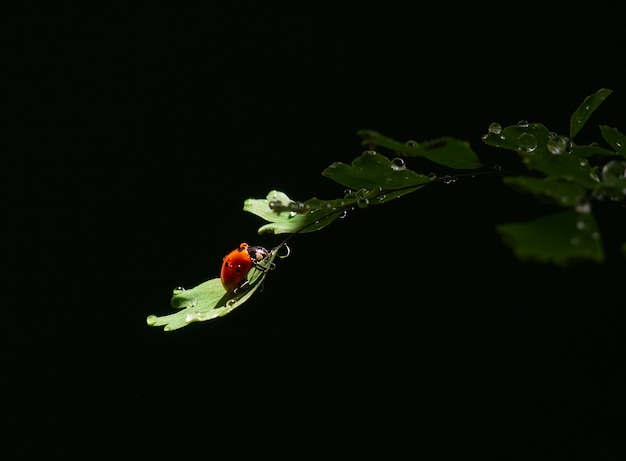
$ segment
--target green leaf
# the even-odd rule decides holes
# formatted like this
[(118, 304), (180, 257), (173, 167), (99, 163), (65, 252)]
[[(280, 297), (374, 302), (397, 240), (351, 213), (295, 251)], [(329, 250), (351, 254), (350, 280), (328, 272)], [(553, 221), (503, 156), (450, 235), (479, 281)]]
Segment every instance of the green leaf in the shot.
[(360, 156), (353, 160), (350, 165), (340, 162), (335, 162), (323, 171), (322, 175), (353, 190), (361, 189), (387, 191), (402, 189), (422, 185), (431, 181), (428, 177), (406, 168), (403, 164), (394, 163), (385, 156), (373, 151), (366, 151)]
[(360, 130), (356, 133), (364, 138), (363, 145), (368, 146), (378, 146), (393, 150), (396, 153), (409, 157), (421, 157), (433, 162), (450, 168), (459, 169), (474, 169), (482, 167), (477, 155), (473, 151), (468, 142), (455, 139), (451, 137), (443, 137), (419, 143), (413, 141), (401, 142), (385, 136), (373, 130)]
[(492, 146), (516, 151), (530, 170), (534, 170), (556, 178), (574, 182), (587, 188), (593, 189), (597, 186), (599, 180), (595, 171), (587, 160), (567, 152), (569, 141), (566, 137), (560, 136), (548, 130), (544, 125), (537, 123), (524, 123), (505, 127), (500, 132), (490, 132), (482, 138), (485, 143)]
[(582, 201), (585, 196), (585, 189), (573, 183), (563, 181), (553, 178), (538, 178), (515, 176), (513, 177), (504, 177), (503, 182), (515, 188), (526, 191), (541, 199), (547, 199), (551, 202), (561, 206), (571, 207)]
[(273, 190), (267, 194), (266, 199), (249, 199), (245, 200), (243, 209), (262, 218), (269, 223), (262, 226), (258, 229), (258, 234), (269, 233), (276, 234), (317, 231), (325, 227), (335, 220), (340, 215), (340, 209), (345, 203), (338, 199), (326, 201), (313, 198), (305, 202), (297, 202), (288, 197), (284, 192)]
[(599, 179), (597, 173), (586, 159), (582, 159), (572, 154), (555, 155), (544, 149), (538, 149), (531, 153), (522, 154), (523, 160), (529, 168), (546, 174), (552, 177), (574, 182), (588, 189), (595, 189), (599, 183)]
[(596, 144), (587, 145), (581, 146), (576, 145), (572, 147), (572, 154), (579, 157), (584, 158), (589, 158), (597, 156), (614, 156), (618, 155), (616, 152), (600, 147)]
[(599, 106), (613, 91), (609, 89), (603, 88), (593, 94), (586, 97), (582, 103), (571, 116), (570, 121), (570, 132), (569, 137), (573, 140), (574, 138), (580, 131), (586, 123), (592, 114)]
[(567, 139), (550, 132), (543, 124), (537, 123), (527, 123), (525, 122), (501, 128), (500, 130), (491, 130), (485, 135), (482, 138), (485, 144), (495, 147), (511, 150), (520, 153), (526, 153), (533, 152), (537, 149), (544, 150), (550, 150), (554, 152), (560, 153), (564, 151), (566, 147)]
[(609, 127), (605, 125), (600, 126), (602, 136), (609, 145), (619, 154), (624, 157), (626, 157), (626, 135), (623, 134), (615, 128)]
[(222, 286), (220, 278), (216, 278), (206, 281), (191, 289), (174, 289), (171, 301), (171, 306), (180, 310), (174, 313), (162, 316), (152, 315), (148, 316), (146, 320), (149, 326), (163, 326), (165, 331), (173, 331), (184, 327), (194, 322), (205, 321), (224, 316), (247, 301), (261, 286), (267, 274), (273, 267), (273, 261), (278, 251), (274, 248), (269, 254), (268, 258), (262, 261), (262, 267), (253, 267), (247, 275), (247, 284), (233, 291), (227, 292)]
[(598, 229), (593, 215), (588, 211), (578, 211), (571, 209), (566, 211), (550, 215), (528, 222), (507, 223), (497, 226), (497, 230), (501, 235), (505, 244), (512, 248), (517, 257), (521, 260), (530, 261), (551, 262), (559, 266), (566, 266), (576, 261), (587, 260), (598, 262), (604, 262), (604, 254)]

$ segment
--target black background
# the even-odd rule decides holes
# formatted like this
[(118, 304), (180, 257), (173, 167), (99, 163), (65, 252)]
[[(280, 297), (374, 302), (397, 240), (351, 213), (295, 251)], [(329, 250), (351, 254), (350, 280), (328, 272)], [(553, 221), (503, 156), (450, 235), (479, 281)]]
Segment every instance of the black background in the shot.
[[(525, 119), (567, 134), (570, 115), (585, 97), (601, 88), (613, 89), (577, 142), (600, 141), (599, 124), (625, 129), (624, 7), (618, 2), (569, 3), (564, 11), (531, 4), (370, 6), (321, 8), (314, 5), (187, 2), (167, 7), (130, 4), (121, 7), (29, 4), (4, 16), (5, 72), (11, 79), (5, 88), (3, 180), (5, 288), (2, 359), (5, 405), (2, 416), (5, 460), (36, 454), (96, 456), (168, 454), (222, 459), (250, 454), (275, 458), (485, 460), (624, 459), (624, 263), (617, 251), (625, 230), (617, 205), (601, 205), (596, 211), (606, 239), (607, 263), (566, 269), (518, 262), (493, 231), (497, 223), (534, 218), (550, 208), (504, 187), (497, 177), (482, 177), (429, 187), (389, 204), (355, 211), (320, 232), (292, 238), (292, 254), (271, 273), (262, 292), (224, 318), (168, 332), (146, 326), (146, 315), (170, 313), (171, 290), (217, 277), (222, 257), (242, 241), (273, 247), (281, 238), (255, 233), (262, 221), (242, 211), (243, 202), (279, 188), (295, 199), (339, 197), (344, 189), (320, 174), (333, 161), (349, 162), (363, 151), (357, 129), (373, 129), (397, 139), (422, 141), (448, 135), (468, 141), (481, 157), (496, 165), (514, 161), (509, 153), (485, 147), (480, 138), (494, 120), (506, 125)], [(407, 165), (426, 174), (433, 166), (414, 162)]]

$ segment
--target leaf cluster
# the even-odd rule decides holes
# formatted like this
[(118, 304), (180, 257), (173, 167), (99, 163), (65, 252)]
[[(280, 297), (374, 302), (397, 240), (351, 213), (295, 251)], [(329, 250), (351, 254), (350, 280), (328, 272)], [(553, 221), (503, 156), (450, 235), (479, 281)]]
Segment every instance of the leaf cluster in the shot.
[[(624, 203), (626, 196), (626, 136), (613, 127), (602, 125), (599, 130), (607, 146), (603, 147), (596, 143), (578, 145), (573, 140), (587, 122), (591, 115), (613, 91), (601, 88), (582, 102), (571, 116), (569, 134), (558, 134), (540, 123), (529, 123), (523, 120), (514, 125), (503, 127), (495, 122), (481, 139), (486, 145), (514, 152), (520, 157), (526, 170), (517, 172), (495, 171), (506, 184), (518, 191), (531, 194), (541, 201), (555, 205), (560, 211), (525, 222), (502, 223), (496, 227), (503, 240), (520, 260), (547, 262), (563, 267), (579, 261), (603, 262), (605, 257), (600, 230), (593, 213), (593, 202), (607, 200)], [(310, 199), (296, 202), (279, 191), (271, 191), (265, 199), (247, 199), (243, 210), (256, 214), (268, 222), (259, 229), (259, 233), (292, 233), (316, 231), (328, 225), (345, 210), (357, 206), (362, 208), (372, 204), (381, 204), (418, 190), (430, 183), (453, 180), (470, 172), (494, 173), (494, 168), (483, 164), (468, 142), (448, 137), (444, 137), (418, 143), (412, 140), (401, 142), (371, 130), (359, 130), (366, 150), (349, 164), (334, 162), (321, 174), (348, 188), (344, 197), (331, 200)], [(439, 176), (408, 170), (405, 160), (410, 157), (420, 157), (450, 170), (449, 174)]]
[[(189, 290), (175, 289), (171, 303), (179, 312), (159, 317), (151, 314), (146, 320), (150, 326), (164, 326), (165, 330), (176, 330), (193, 322), (208, 320), (225, 315), (249, 299), (262, 284), (278, 253), (293, 235), (321, 230), (352, 209), (384, 204), (437, 182), (453, 181), (463, 175), (498, 174), (504, 183), (519, 192), (532, 195), (541, 201), (553, 204), (558, 211), (528, 221), (503, 223), (496, 227), (503, 241), (521, 261), (534, 261), (554, 264), (563, 267), (579, 261), (602, 263), (605, 259), (600, 229), (594, 214), (593, 205), (599, 201), (616, 202), (623, 206), (626, 199), (626, 136), (616, 128), (605, 125), (599, 127), (605, 146), (596, 142), (586, 145), (577, 145), (574, 140), (594, 112), (613, 91), (604, 88), (586, 97), (570, 117), (569, 133), (561, 134), (551, 131), (544, 124), (523, 122), (504, 127), (494, 122), (481, 138), (485, 145), (513, 152), (521, 159), (525, 170), (504, 172), (497, 168), (485, 165), (467, 141), (446, 137), (420, 142), (410, 140), (401, 142), (372, 130), (359, 130), (365, 151), (350, 163), (333, 162), (321, 174), (346, 188), (342, 196), (327, 200), (314, 197), (301, 201), (292, 199), (279, 190), (271, 190), (265, 198), (249, 198), (242, 208), (266, 221), (258, 230), (259, 234), (287, 234), (286, 238), (271, 251), (264, 267), (251, 270), (244, 286), (233, 292), (226, 292), (217, 277)], [(418, 157), (449, 170), (449, 174), (439, 175), (413, 171), (405, 165), (410, 157)]]

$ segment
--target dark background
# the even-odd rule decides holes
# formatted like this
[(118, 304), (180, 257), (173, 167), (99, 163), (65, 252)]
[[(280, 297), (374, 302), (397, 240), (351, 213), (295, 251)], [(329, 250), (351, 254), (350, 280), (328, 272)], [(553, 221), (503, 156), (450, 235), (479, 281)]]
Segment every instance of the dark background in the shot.
[[(31, 4), (3, 16), (5, 71), (11, 81), (5, 87), (3, 182), (5, 289), (2, 339), (4, 460), (35, 455), (170, 455), (228, 459), (250, 454), (275, 458), (467, 460), (624, 459), (624, 262), (617, 252), (625, 230), (617, 205), (597, 208), (607, 250), (607, 263), (566, 269), (518, 262), (493, 231), (497, 223), (533, 218), (550, 209), (486, 176), (430, 187), (383, 206), (357, 210), (322, 231), (292, 238), (292, 256), (280, 262), (260, 293), (226, 317), (168, 332), (146, 326), (146, 315), (172, 313), (169, 303), (174, 286), (192, 287), (218, 275), (222, 257), (242, 241), (272, 247), (280, 238), (255, 233), (262, 221), (242, 211), (243, 202), (279, 188), (295, 199), (339, 197), (344, 189), (320, 174), (333, 161), (350, 162), (364, 150), (356, 131), (367, 127), (400, 140), (424, 141), (447, 135), (466, 140), (489, 163), (508, 164), (512, 154), (483, 146), (480, 138), (492, 121), (508, 125), (524, 118), (566, 135), (571, 114), (586, 96), (602, 88), (614, 89), (576, 141), (600, 141), (599, 124), (625, 128), (624, 6), (618, 2), (575, 2), (552, 12), (543, 5), (473, 5), (328, 7), (260, 4), (188, 2), (170, 7), (133, 4), (123, 7)], [(431, 166), (414, 162), (407, 165), (427, 174)]]

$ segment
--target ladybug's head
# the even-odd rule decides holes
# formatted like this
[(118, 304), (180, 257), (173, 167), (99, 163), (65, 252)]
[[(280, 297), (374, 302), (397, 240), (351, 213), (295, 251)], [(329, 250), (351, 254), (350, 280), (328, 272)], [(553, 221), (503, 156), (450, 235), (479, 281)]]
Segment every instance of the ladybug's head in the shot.
[(249, 255), (253, 263), (254, 264), (258, 263), (267, 258), (269, 254), (268, 250), (261, 246), (251, 246), (247, 248), (247, 250)]

